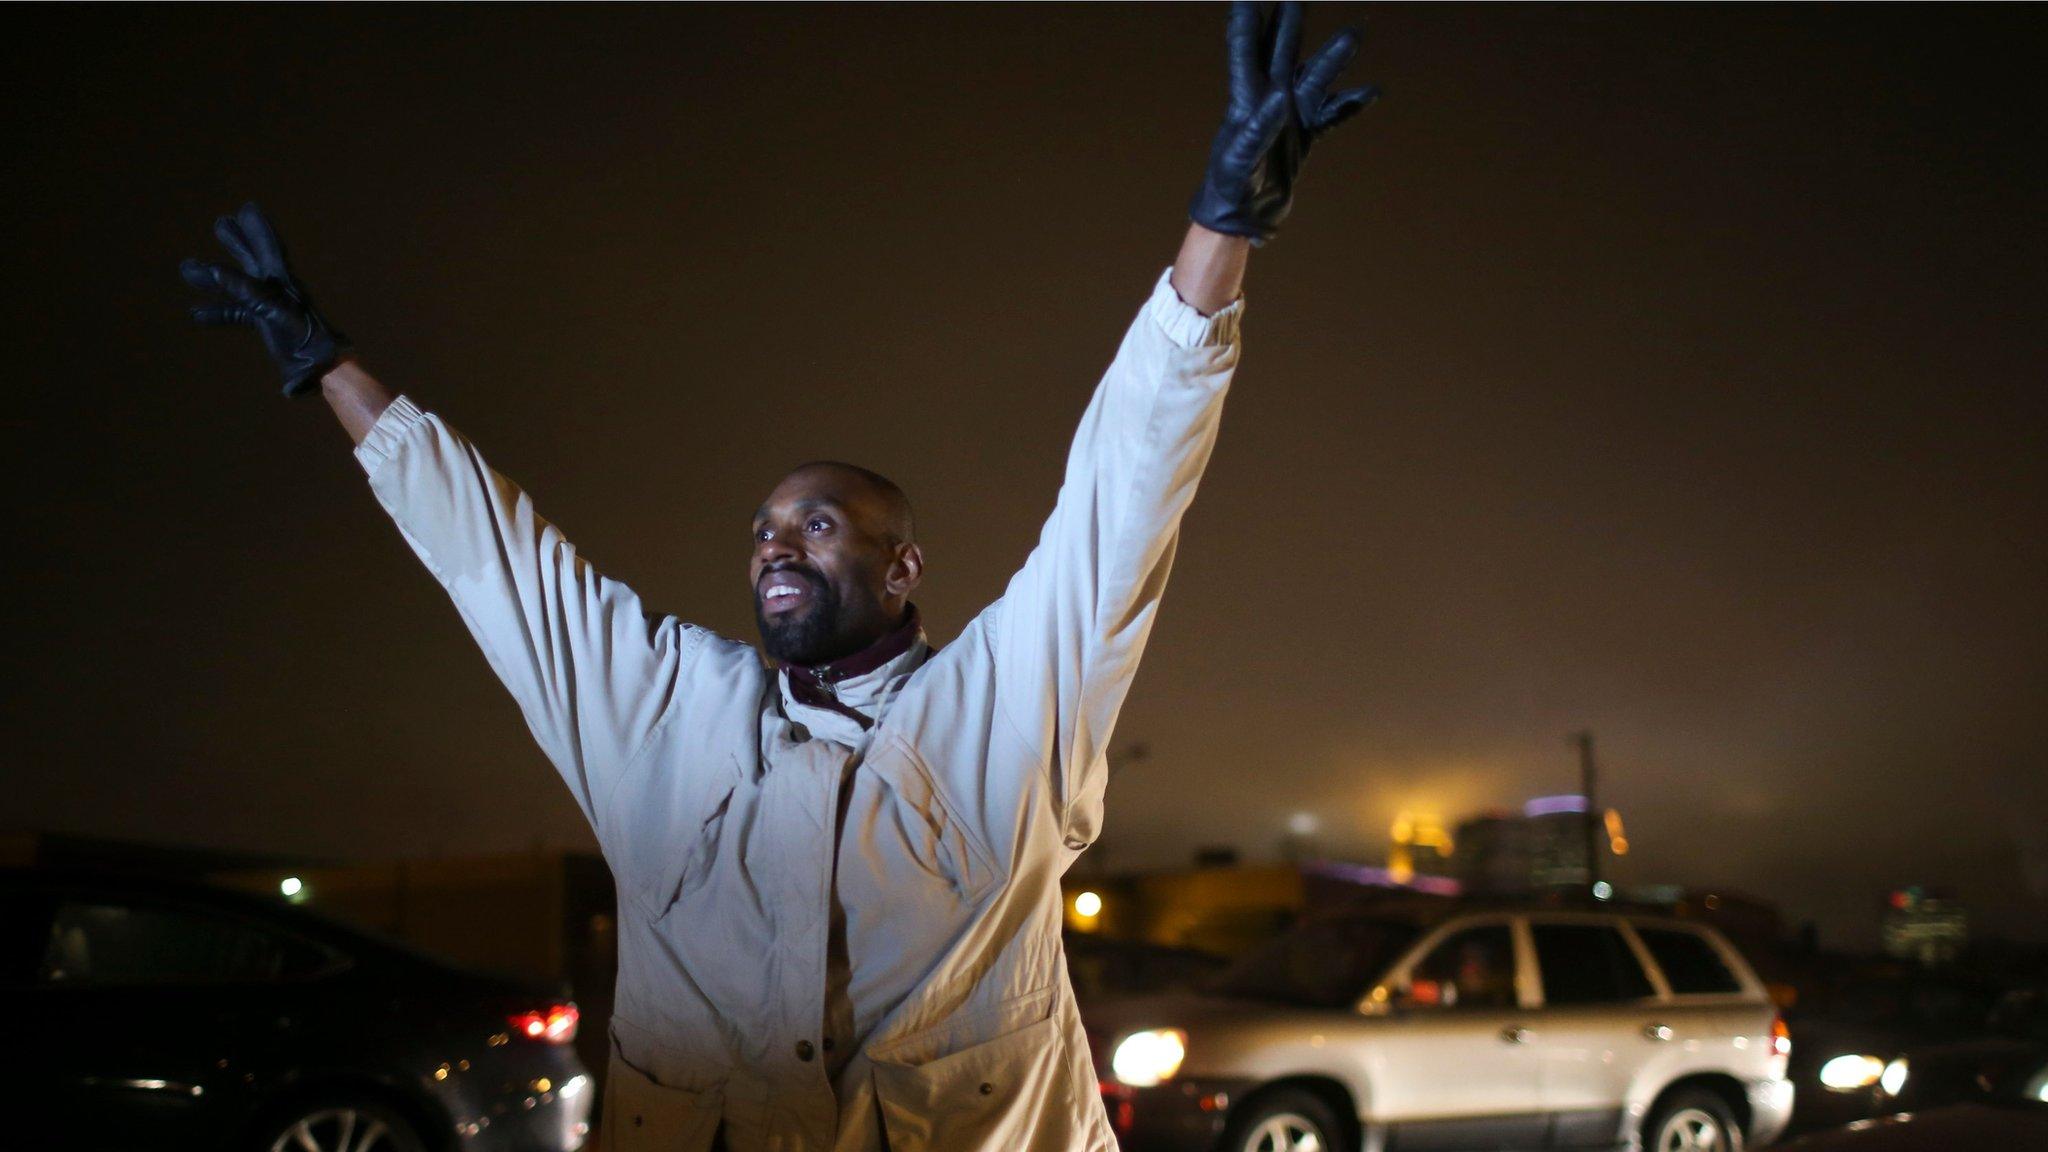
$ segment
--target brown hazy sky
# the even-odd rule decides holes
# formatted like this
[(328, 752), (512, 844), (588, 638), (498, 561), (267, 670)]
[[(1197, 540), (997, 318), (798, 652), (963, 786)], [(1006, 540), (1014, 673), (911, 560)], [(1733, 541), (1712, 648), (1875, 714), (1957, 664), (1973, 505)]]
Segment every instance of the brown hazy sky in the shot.
[[(587, 830), (441, 593), (380, 514), (322, 405), (285, 403), (252, 337), (186, 329), (177, 260), (212, 253), (212, 217), (254, 197), (277, 219), (302, 274), (379, 375), (450, 417), (607, 571), (683, 618), (749, 637), (744, 532), (749, 511), (786, 465), (822, 455), (857, 460), (897, 477), (917, 502), (931, 568), (920, 604), (941, 639), (997, 594), (1052, 503), (1066, 440), (1123, 327), (1173, 250), (1223, 101), (1222, 7), (724, 8), (51, 8), (0, 51), (6, 85), (4, 223), (10, 300), (5, 825), (361, 857), (589, 842)], [(1104, 848), (1113, 867), (1178, 863), (1199, 843), (1270, 856), (1292, 812), (1317, 813), (1326, 848), (1376, 858), (1400, 809), (1456, 817), (1573, 784), (1569, 731), (1591, 726), (1634, 846), (1621, 878), (1732, 886), (1774, 898), (1839, 942), (1870, 942), (1880, 890), (1911, 881), (1954, 888), (1996, 929), (2041, 936), (2048, 921), (2048, 618), (2042, 525), (2048, 158), (2041, 8), (1380, 8), (1312, 7), (1311, 36), (1362, 20), (1360, 75), (1389, 96), (1315, 150), (1287, 231), (1253, 261), (1245, 357), (1149, 656), (1119, 731), (1151, 752), (1117, 780)]]

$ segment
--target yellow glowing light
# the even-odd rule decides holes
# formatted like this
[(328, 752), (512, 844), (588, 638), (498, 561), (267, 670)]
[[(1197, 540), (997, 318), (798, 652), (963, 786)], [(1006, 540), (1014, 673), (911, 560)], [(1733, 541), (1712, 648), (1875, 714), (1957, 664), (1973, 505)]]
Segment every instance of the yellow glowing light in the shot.
[(1628, 840), (1624, 837), (1614, 837), (1611, 841), (1610, 846), (1613, 854), (1617, 856), (1627, 855), (1629, 844)]
[(1074, 910), (1077, 916), (1084, 918), (1093, 918), (1099, 915), (1102, 909), (1103, 901), (1099, 894), (1092, 891), (1083, 891), (1074, 898)]
[(303, 883), (297, 876), (283, 878), (280, 884), (280, 892), (288, 898), (298, 896), (303, 890)]
[(1417, 845), (1434, 849), (1442, 855), (1448, 856), (1452, 852), (1453, 843), (1438, 817), (1428, 814), (1416, 814), (1410, 811), (1402, 811), (1391, 826), (1389, 835), (1395, 846)]

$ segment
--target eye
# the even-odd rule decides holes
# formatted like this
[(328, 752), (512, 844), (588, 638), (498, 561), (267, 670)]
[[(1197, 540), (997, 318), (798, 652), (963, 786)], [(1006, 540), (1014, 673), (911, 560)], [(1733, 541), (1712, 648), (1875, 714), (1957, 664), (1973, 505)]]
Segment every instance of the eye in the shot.
[(757, 527), (752, 530), (752, 537), (755, 542), (760, 542), (768, 540), (772, 537), (772, 529), (765, 527)]
[(812, 517), (806, 524), (806, 530), (815, 533), (819, 533), (830, 530), (831, 522), (823, 517)]

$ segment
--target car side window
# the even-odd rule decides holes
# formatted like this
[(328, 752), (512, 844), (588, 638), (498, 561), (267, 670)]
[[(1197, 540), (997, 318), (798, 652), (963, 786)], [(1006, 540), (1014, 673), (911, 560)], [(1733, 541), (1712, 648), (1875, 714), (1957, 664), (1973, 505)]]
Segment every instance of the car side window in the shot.
[(1654, 996), (1654, 990), (1635, 955), (1617, 929), (1607, 924), (1531, 924), (1546, 1006), (1565, 1006), (1633, 1001)]
[(1505, 924), (1476, 927), (1454, 934), (1430, 952), (1409, 974), (1407, 986), (1396, 1000), (1402, 1007), (1422, 1009), (1516, 1008), (1515, 953), (1511, 931)]
[(313, 946), (227, 918), (192, 910), (108, 901), (64, 901), (57, 906), (42, 955), (38, 982), (51, 985), (90, 986), (237, 983), (267, 981), (309, 973), (325, 959)]
[(1741, 991), (1741, 985), (1710, 941), (1698, 933), (1679, 929), (1650, 928), (1638, 925), (1634, 930), (1660, 968), (1673, 994), (1727, 993)]

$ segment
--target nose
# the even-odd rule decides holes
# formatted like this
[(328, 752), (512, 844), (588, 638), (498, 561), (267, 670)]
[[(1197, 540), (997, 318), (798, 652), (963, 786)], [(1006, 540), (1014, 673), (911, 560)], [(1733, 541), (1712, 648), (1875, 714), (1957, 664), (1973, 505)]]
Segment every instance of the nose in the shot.
[(779, 533), (757, 543), (754, 552), (754, 560), (757, 573), (772, 564), (797, 560), (803, 554), (783, 535)]

